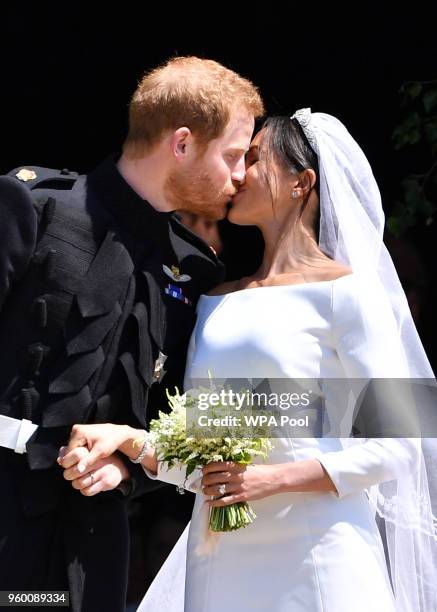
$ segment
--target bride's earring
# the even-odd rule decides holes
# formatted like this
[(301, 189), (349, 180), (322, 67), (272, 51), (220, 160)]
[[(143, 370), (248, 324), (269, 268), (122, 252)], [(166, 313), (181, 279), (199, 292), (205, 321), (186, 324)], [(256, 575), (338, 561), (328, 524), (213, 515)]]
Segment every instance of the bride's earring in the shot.
[(292, 198), (294, 199), (298, 198), (299, 194), (300, 193), (296, 190), (293, 190), (292, 193)]

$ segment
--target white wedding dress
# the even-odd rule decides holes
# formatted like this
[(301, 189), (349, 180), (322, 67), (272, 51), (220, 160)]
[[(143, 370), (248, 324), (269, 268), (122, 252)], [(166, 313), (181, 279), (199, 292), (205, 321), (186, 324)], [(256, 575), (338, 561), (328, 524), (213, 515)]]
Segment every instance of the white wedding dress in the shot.
[[(369, 439), (359, 445), (344, 447), (340, 437), (283, 438), (274, 439), (274, 450), (266, 462), (282, 463), (314, 458), (320, 461), (336, 486), (337, 492), (285, 493), (250, 502), (258, 517), (252, 525), (234, 532), (218, 534), (214, 548), (204, 549), (206, 512), (199, 486), (199, 473), (192, 474), (186, 486), (197, 493), (191, 522), (175, 547), (140, 605), (139, 612), (370, 612), (396, 612), (381, 537), (365, 490), (372, 485), (393, 479), (411, 469), (411, 459), (395, 438)], [(323, 379), (326, 384), (325, 407), (327, 411), (344, 401), (345, 394), (329, 388), (329, 379), (407, 376), (407, 366), (402, 360), (397, 330), (384, 295), (369, 291), (364, 280), (353, 274), (334, 280), (295, 285), (252, 288), (216, 296), (202, 296), (197, 307), (198, 318), (190, 343), (186, 375), (187, 387), (191, 378), (208, 378), (208, 369), (215, 378), (237, 377), (282, 379), (289, 378)], [(184, 483), (185, 470), (174, 467), (170, 471), (161, 467), (158, 474), (160, 479), (180, 485)]]

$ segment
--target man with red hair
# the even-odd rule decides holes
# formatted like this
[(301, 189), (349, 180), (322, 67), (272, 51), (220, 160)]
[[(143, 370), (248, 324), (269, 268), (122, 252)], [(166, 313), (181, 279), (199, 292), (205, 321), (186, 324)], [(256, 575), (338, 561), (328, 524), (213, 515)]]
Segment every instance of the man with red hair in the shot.
[(71, 487), (56, 462), (59, 448), (68, 441), (72, 424), (112, 421), (144, 427), (166, 403), (164, 389), (181, 383), (187, 345), (194, 322), (196, 300), (222, 279), (222, 266), (210, 248), (182, 224), (172, 212), (181, 209), (216, 220), (226, 216), (226, 205), (245, 177), (244, 156), (249, 147), (255, 119), (263, 113), (262, 100), (253, 84), (216, 62), (192, 57), (179, 57), (145, 75), (134, 94), (130, 106), (128, 134), (121, 155), (109, 158), (88, 175), (35, 167), (18, 168), (0, 179), (0, 484), (4, 495), (0, 509), (0, 590), (61, 590), (70, 592), (70, 609), (75, 612), (124, 611), (129, 547), (126, 499), (156, 487), (143, 476), (142, 469), (115, 455), (97, 464)]

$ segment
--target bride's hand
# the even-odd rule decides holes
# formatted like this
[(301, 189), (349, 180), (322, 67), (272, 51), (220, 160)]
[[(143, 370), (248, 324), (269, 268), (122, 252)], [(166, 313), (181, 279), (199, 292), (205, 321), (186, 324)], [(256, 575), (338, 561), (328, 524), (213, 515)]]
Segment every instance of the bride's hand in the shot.
[(74, 449), (81, 447), (86, 447), (89, 451), (85, 457), (78, 462), (77, 469), (79, 473), (85, 473), (87, 466), (92, 465), (100, 460), (110, 456), (118, 449), (130, 438), (132, 429), (124, 425), (117, 425), (107, 424), (74, 425), (72, 429), (68, 446), (63, 448), (58, 458), (58, 463), (64, 468), (70, 463), (69, 458)]
[[(338, 494), (336, 486), (325, 468), (317, 458), (312, 458), (280, 464), (254, 465), (245, 466), (232, 462), (211, 462), (203, 468), (202, 486), (204, 495), (217, 497), (223, 495), (218, 499), (207, 502), (210, 506), (225, 506), (233, 503), (260, 499), (277, 493), (296, 492), (326, 492)], [(220, 491), (220, 484), (225, 486), (224, 492), (222, 486)]]
[[(57, 461), (61, 467), (71, 467), (77, 463), (76, 471), (80, 474), (85, 474), (89, 466), (111, 455), (118, 450), (131, 459), (136, 459), (142, 448), (137, 446), (144, 441), (144, 430), (138, 430), (126, 425), (102, 424), (93, 424), (89, 425), (74, 425), (71, 434), (68, 446), (62, 448)], [(158, 464), (154, 448), (149, 446), (146, 454), (143, 458), (142, 465), (152, 473), (157, 474)], [(89, 451), (83, 458), (77, 459), (77, 449), (85, 448)]]
[(204, 495), (217, 497), (221, 495), (223, 490), (219, 485), (225, 485), (224, 495), (218, 499), (211, 500), (206, 503), (212, 507), (224, 506), (239, 502), (261, 499), (279, 492), (281, 479), (277, 465), (243, 465), (232, 462), (212, 462), (203, 467), (202, 488)]

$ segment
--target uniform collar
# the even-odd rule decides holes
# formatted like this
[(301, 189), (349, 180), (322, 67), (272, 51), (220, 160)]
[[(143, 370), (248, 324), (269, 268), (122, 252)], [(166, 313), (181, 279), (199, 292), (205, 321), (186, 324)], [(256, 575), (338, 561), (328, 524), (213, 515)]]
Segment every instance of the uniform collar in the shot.
[(118, 222), (132, 234), (140, 238), (148, 237), (159, 238), (164, 234), (168, 234), (168, 224), (174, 212), (158, 212), (150, 203), (140, 197), (130, 186), (121, 175), (116, 166), (118, 156), (114, 154), (107, 159), (88, 175), (88, 185), (97, 195), (104, 205)]

